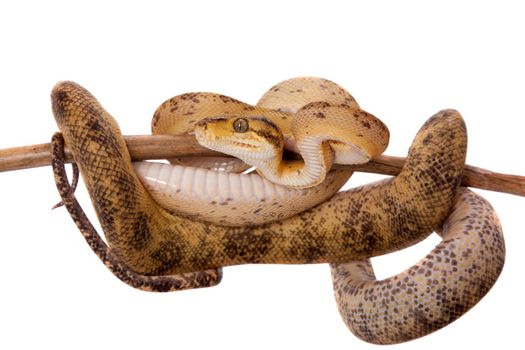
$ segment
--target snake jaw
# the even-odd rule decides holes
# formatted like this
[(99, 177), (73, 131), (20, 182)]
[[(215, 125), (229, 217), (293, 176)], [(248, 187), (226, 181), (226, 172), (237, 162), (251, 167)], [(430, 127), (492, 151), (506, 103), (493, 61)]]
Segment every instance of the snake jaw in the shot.
[(284, 140), (281, 132), (275, 124), (261, 117), (245, 117), (241, 118), (248, 123), (246, 129), (236, 133), (235, 127), (235, 123), (239, 121), (239, 117), (232, 116), (227, 118), (206, 118), (197, 123), (194, 128), (195, 136), (199, 144), (207, 148), (227, 154), (236, 157), (253, 166), (257, 166), (260, 162), (264, 162), (280, 156), (284, 145)]

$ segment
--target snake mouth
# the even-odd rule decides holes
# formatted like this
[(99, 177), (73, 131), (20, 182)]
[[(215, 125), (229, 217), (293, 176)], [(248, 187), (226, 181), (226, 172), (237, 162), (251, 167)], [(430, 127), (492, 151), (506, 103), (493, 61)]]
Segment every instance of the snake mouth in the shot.
[(256, 139), (245, 137), (239, 137), (231, 135), (221, 136), (209, 132), (204, 128), (195, 128), (195, 138), (200, 145), (206, 148), (235, 157), (253, 166), (257, 166), (258, 160), (268, 158), (274, 156), (275, 152), (274, 148), (270, 145), (262, 143)]
[(247, 138), (243, 138), (232, 136), (234, 135), (219, 136), (209, 131), (206, 125), (202, 126), (197, 125), (194, 130), (193, 134), (200, 145), (209, 149), (224, 148), (234, 146), (249, 148), (255, 149), (259, 147), (259, 143), (253, 140)]
[(248, 142), (239, 141), (235, 140), (228, 141), (228, 143), (232, 146), (240, 147), (254, 150), (259, 148), (259, 146), (257, 145), (252, 144)]
[[(209, 149), (227, 154), (234, 157), (238, 158), (251, 165), (257, 166), (259, 161), (274, 157), (281, 151), (284, 143), (282, 133), (275, 124), (265, 118), (252, 116), (239, 118), (234, 116), (227, 118), (206, 118), (197, 123), (193, 129), (196, 140), (202, 146)], [(234, 123), (242, 123), (238, 125)]]

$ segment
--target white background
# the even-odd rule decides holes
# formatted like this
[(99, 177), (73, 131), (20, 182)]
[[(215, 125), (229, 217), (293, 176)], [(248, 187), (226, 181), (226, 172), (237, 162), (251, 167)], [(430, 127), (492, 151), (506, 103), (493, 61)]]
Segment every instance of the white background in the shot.
[[(293, 76), (312, 75), (332, 79), (353, 93), (362, 107), (382, 119), (391, 129), (391, 142), (387, 154), (404, 156), (413, 136), (426, 119), (442, 108), (456, 108), (464, 115), (469, 131), (468, 163), (496, 171), (525, 175), (524, 149), (525, 87), (525, 13), (518, 1), (468, 2), (366, 1), (323, 1), (319, 3), (270, 1), (236, 3), (228, 1), (149, 2), (142, 5), (133, 2), (88, 1), (81, 5), (68, 1), (22, 1), (0, 4), (0, 148), (47, 142), (57, 128), (50, 110), (49, 91), (58, 80), (73, 80), (88, 88), (117, 119), (125, 134), (148, 134), (151, 114), (167, 98), (188, 91), (215, 91), (252, 103), (273, 84)], [(327, 265), (226, 267), (222, 284), (213, 288), (165, 294), (146, 293), (129, 288), (108, 272), (84, 242), (65, 210), (49, 210), (59, 200), (49, 167), (0, 174), (0, 349), (136, 349), (140, 348), (317, 349), (361, 349), (376, 348), (357, 339), (345, 327), (337, 312)], [(478, 191), (489, 199), (500, 215), (507, 242), (507, 262), (500, 279), (485, 299), (459, 321), (425, 338), (391, 347), (397, 349), (490, 348), (523, 348), (524, 283), (523, 276), (525, 239), (523, 229), (525, 198), (497, 193)], [(439, 239), (432, 237), (410, 250), (373, 260), (380, 278), (392, 275), (418, 261)], [(378, 176), (358, 174), (349, 182), (352, 186), (375, 180)], [(84, 188), (77, 193), (88, 213), (93, 214)]]

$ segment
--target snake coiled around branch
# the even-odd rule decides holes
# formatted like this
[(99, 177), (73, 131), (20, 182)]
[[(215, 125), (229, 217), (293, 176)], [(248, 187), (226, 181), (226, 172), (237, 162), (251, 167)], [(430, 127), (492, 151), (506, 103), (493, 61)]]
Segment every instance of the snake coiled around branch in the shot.
[[(428, 333), (443, 326), (465, 312), (487, 292), (499, 274), (504, 261), (504, 248), (499, 223), (490, 205), (478, 196), (464, 190), (458, 191), (466, 154), (466, 128), (461, 116), (454, 110), (441, 111), (428, 120), (417, 134), (409, 150), (406, 165), (397, 177), (342, 192), (311, 209), (285, 219), (263, 225), (232, 227), (211, 224), (169, 212), (154, 201), (134, 171), (124, 140), (116, 122), (87, 90), (72, 82), (60, 82), (52, 91), (53, 112), (66, 144), (70, 147), (88, 190), (108, 243), (108, 248), (94, 250), (121, 279), (140, 288), (142, 278), (150, 281), (143, 289), (164, 291), (212, 285), (220, 281), (220, 269), (225, 266), (249, 263), (331, 263), (337, 300), (342, 316), (351, 329), (364, 339), (378, 343), (390, 343), (408, 340)], [(366, 262), (354, 262), (397, 250), (419, 242), (444, 223), (445, 240), (421, 263), (396, 279), (376, 282)], [(74, 213), (76, 208), (57, 161), (55, 168), (59, 191), (68, 210)], [(439, 303), (422, 303), (424, 298), (433, 299), (438, 291), (432, 287), (435, 280), (453, 292), (441, 293)], [(78, 215), (71, 215), (83, 232), (93, 233)], [(156, 288), (153, 278), (161, 277), (164, 288)], [(437, 275), (451, 270), (443, 283)], [(473, 284), (480, 287), (471, 293), (464, 292)], [(170, 278), (179, 282), (169, 285)], [(473, 210), (464, 211), (464, 204)], [(455, 311), (446, 313), (453, 305)], [(57, 156), (60, 149), (55, 143)]]

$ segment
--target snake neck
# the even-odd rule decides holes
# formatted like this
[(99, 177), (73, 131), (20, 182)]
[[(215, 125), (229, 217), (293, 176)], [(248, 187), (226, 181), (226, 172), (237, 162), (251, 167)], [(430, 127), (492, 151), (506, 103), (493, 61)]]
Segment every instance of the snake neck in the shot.
[(296, 145), (303, 159), (294, 160), (283, 158), (283, 149), (277, 150), (274, 157), (257, 161), (254, 165), (258, 173), (270, 181), (284, 186), (298, 189), (312, 187), (317, 185), (324, 181), (326, 174), (330, 169), (334, 161), (335, 156), (334, 152), (326, 140), (319, 138), (311, 137)]

